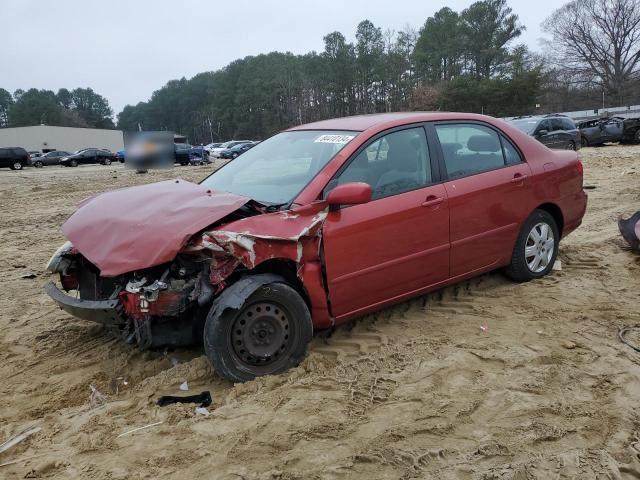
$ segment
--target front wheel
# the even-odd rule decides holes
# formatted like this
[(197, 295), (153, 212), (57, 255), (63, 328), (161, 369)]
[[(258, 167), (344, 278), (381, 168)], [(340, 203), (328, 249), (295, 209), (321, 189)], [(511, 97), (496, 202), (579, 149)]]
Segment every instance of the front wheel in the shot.
[(78, 161), (76, 160), (72, 160), (69, 162), (69, 166), (73, 167), (77, 167), (78, 165)]
[(109, 166), (111, 164), (111, 160), (109, 159), (105, 159), (103, 162), (104, 165)]
[(239, 309), (228, 308), (221, 312), (217, 312), (214, 305), (207, 318), (204, 329), (204, 342), (206, 354), (218, 374), (234, 382), (245, 382), (260, 376), (280, 373), (298, 365), (305, 355), (307, 346), (311, 339), (313, 328), (308, 307), (300, 295), (290, 286), (284, 283), (275, 282), (261, 286), (245, 300)]
[(583, 136), (581, 139), (581, 146), (584, 148), (589, 146), (589, 143), (587, 139)]
[(543, 277), (550, 272), (557, 257), (559, 242), (560, 238), (558, 228), (554, 219), (549, 213), (543, 210), (535, 210), (529, 217), (522, 227), (515, 244), (510, 265), (506, 268), (505, 273), (515, 281), (524, 282)]
[(576, 145), (573, 141), (569, 141), (567, 145), (566, 144), (566, 149), (569, 150), (576, 150)]
[(42, 168), (43, 166), (43, 165), (42, 161), (37, 161), (34, 163), (34, 167), (38, 168)]

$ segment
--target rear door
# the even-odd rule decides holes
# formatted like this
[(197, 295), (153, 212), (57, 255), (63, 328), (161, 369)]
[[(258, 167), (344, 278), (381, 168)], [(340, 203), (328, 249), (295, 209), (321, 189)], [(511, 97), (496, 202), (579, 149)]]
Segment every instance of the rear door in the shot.
[(342, 207), (329, 213), (323, 228), (323, 252), (332, 314), (339, 319), (364, 312), (446, 280), (449, 275), (449, 210), (444, 186), (440, 181), (437, 162), (427, 145), (424, 127), (414, 127), (395, 130), (375, 137), (354, 155), (328, 184), (323, 193), (325, 197), (337, 185), (352, 182), (365, 182), (372, 186), (373, 198), (369, 203)]
[(449, 204), (451, 252), (451, 277), (456, 278), (467, 276), (503, 265), (509, 262), (516, 237), (522, 223), (532, 209), (530, 169), (517, 148), (500, 132), (487, 124), (475, 122), (465, 123), (436, 123), (435, 128), (440, 147), (441, 170), (445, 172), (446, 180), (444, 184)]
[[(540, 122), (538, 126), (535, 131), (536, 133), (536, 137), (539, 141), (545, 145), (550, 148), (557, 148), (557, 138), (552, 130), (552, 126), (551, 121), (547, 119)], [(546, 131), (547, 133), (541, 134), (542, 131)]]

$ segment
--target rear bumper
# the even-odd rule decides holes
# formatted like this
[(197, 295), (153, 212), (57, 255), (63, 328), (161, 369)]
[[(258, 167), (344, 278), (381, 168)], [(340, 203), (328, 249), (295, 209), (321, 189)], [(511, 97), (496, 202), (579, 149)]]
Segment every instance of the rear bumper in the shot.
[(63, 310), (75, 317), (90, 321), (107, 325), (111, 325), (120, 324), (125, 322), (122, 312), (122, 307), (118, 299), (97, 301), (77, 299), (67, 295), (59, 289), (53, 282), (49, 282), (45, 287), (45, 291), (58, 305)]

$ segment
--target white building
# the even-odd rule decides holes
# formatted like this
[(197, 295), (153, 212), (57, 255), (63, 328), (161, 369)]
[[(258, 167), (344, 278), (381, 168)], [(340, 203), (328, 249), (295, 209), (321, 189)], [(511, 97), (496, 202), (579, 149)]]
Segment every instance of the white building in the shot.
[(113, 152), (123, 149), (123, 133), (119, 130), (65, 127), (41, 125), (37, 126), (5, 128), (0, 129), (0, 147), (22, 147), (28, 151), (41, 151), (60, 150), (72, 152), (85, 148), (96, 148), (107, 149)]

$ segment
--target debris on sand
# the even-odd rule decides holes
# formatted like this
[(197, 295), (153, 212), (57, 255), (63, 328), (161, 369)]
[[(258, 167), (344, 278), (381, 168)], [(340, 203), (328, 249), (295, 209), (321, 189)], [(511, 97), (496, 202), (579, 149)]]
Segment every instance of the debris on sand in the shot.
[(105, 395), (102, 394), (95, 386), (91, 384), (90, 386), (91, 392), (89, 399), (89, 404), (91, 409), (95, 408), (102, 405), (106, 403), (107, 400)]
[(187, 391), (189, 390), (188, 386), (188, 382), (186, 381), (184, 381), (179, 387), (180, 390), (183, 391)]
[(163, 421), (159, 421), (154, 423), (139, 427), (123, 432), (115, 438), (119, 438), (138, 431), (153, 427), (159, 425), (163, 423)]
[(197, 395), (193, 395), (181, 397), (182, 396), (162, 396), (158, 399), (157, 403), (160, 407), (176, 403), (199, 403), (201, 408), (207, 407), (212, 404), (212, 399), (209, 391), (205, 391)]
[(0, 453), (1, 453), (16, 445), (20, 443), (30, 436), (42, 430), (41, 426), (32, 426), (15, 435), (0, 445)]

